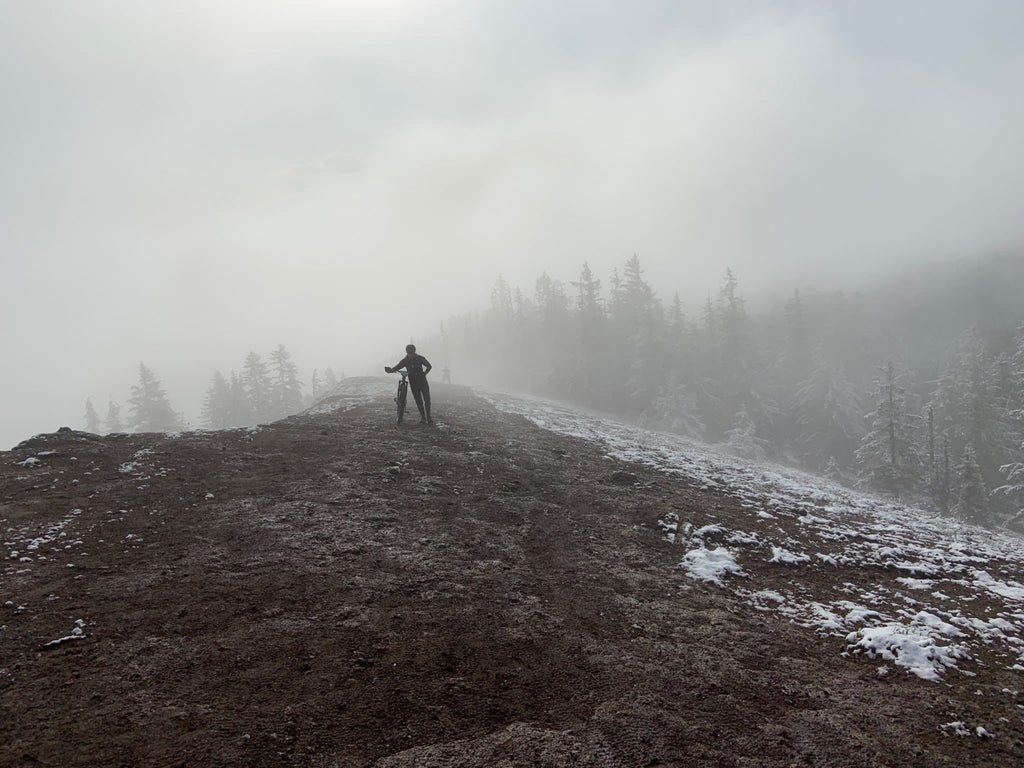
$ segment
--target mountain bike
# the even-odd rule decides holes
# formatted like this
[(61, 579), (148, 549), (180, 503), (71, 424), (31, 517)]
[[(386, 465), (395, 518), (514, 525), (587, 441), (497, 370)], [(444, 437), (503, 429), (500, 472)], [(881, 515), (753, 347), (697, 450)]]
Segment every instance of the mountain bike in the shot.
[(397, 420), (400, 425), (403, 420), (406, 407), (408, 388), (408, 372), (404, 370), (397, 371), (400, 375), (400, 379), (395, 399), (397, 407)]

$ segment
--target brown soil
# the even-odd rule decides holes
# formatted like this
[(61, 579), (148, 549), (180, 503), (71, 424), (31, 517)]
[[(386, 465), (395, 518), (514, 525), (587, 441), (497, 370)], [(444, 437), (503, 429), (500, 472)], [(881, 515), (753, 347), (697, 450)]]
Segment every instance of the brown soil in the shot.
[[(0, 764), (26, 766), (793, 766), (1010, 766), (1024, 763), (1024, 727), (1014, 698), (990, 692), (1014, 682), (994, 670), (935, 684), (896, 672), (880, 678), (872, 660), (841, 657), (842, 640), (817, 637), (690, 579), (678, 567), (681, 551), (663, 538), (656, 521), (672, 509), (685, 521), (711, 507), (724, 516), (749, 514), (735, 500), (650, 471), (609, 461), (596, 446), (548, 433), (517, 417), (502, 415), (465, 389), (435, 385), (439, 427), (394, 426), (386, 400), (335, 414), (295, 417), (254, 431), (97, 437), (68, 431), (38, 437), (0, 456), (0, 526), (4, 538), (0, 628)], [(986, 724), (997, 738), (945, 736), (939, 726), (955, 719)], [(48, 642), (70, 635), (77, 619), (85, 621), (83, 637), (46, 648)], [(51, 449), (35, 467), (15, 463)], [(24, 542), (42, 534), (44, 541), (29, 551)]]

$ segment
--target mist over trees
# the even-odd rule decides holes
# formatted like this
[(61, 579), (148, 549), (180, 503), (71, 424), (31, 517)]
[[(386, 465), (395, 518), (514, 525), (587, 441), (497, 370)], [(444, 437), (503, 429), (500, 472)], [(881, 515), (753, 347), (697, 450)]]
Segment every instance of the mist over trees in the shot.
[[(279, 345), (268, 355), (269, 363), (253, 350), (246, 356), (240, 374), (232, 370), (228, 379), (219, 370), (214, 373), (205, 396), (202, 413), (203, 426), (216, 429), (271, 422), (295, 413), (309, 402), (303, 395), (303, 383), (299, 380), (297, 368), (284, 345)], [(316, 397), (322, 394), (318, 373), (314, 370), (311, 396)]]
[(431, 343), (466, 378), (503, 389), (557, 398), (632, 420), (642, 425), (718, 444), (737, 455), (787, 462), (846, 484), (920, 502), (973, 523), (997, 524), (1015, 517), (1024, 523), (1024, 322), (1024, 259), (996, 258), (921, 270), (859, 292), (793, 293), (754, 311), (749, 308), (739, 276), (727, 269), (716, 291), (697, 309), (688, 314), (677, 294), (659, 295), (647, 280), (635, 254), (603, 281), (584, 262), (576, 280), (541, 274), (529, 294), (497, 277), (487, 310), (449, 319)]
[[(227, 376), (219, 370), (214, 372), (206, 389), (200, 416), (202, 426), (211, 429), (232, 428), (270, 422), (293, 414), (308, 406), (337, 386), (338, 378), (329, 367), (322, 373), (314, 369), (311, 385), (307, 394), (296, 365), (284, 345), (279, 345), (267, 355), (266, 361), (256, 352), (248, 353), (239, 371), (231, 370)], [(84, 421), (86, 431), (116, 433), (126, 428), (136, 432), (157, 431), (179, 431), (190, 426), (184, 415), (175, 411), (162, 385), (156, 376), (144, 363), (140, 363), (138, 382), (132, 386), (127, 421), (122, 419), (120, 405), (111, 397), (108, 402), (106, 418), (101, 421), (92, 403), (92, 397), (86, 399)]]
[(184, 419), (174, 411), (161, 384), (150, 369), (140, 362), (138, 383), (132, 387), (129, 402), (130, 411), (128, 423), (131, 428), (138, 432), (174, 431), (184, 428)]
[(92, 432), (98, 432), (100, 421), (98, 414), (93, 405), (91, 398), (87, 398), (85, 404), (85, 411), (84, 418), (86, 426), (86, 430)]

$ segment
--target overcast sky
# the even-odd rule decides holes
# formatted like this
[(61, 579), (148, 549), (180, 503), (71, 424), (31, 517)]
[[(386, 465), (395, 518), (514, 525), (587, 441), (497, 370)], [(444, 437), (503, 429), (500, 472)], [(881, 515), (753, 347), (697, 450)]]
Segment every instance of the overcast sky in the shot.
[(657, 291), (695, 302), (717, 287), (726, 264), (734, 269), (746, 294), (812, 283), (834, 287), (905, 264), (1020, 248), (1024, 239), (1024, 45), (1024, 2), (811, 2), (534, 0), (422, 2), (411, 0), (165, 0), (0, 0), (0, 320), (2, 324), (0, 448), (64, 424), (81, 427), (86, 395), (104, 415), (108, 395), (124, 403), (142, 360), (162, 379), (174, 405), (197, 424), (199, 399), (214, 368), (240, 367), (244, 354), (286, 344), (306, 377), (315, 365), (361, 375), (397, 358), (407, 340), (431, 335), (445, 316), (481, 305), (498, 273), (529, 291), (540, 271), (573, 280), (586, 259), (602, 280), (635, 251)]

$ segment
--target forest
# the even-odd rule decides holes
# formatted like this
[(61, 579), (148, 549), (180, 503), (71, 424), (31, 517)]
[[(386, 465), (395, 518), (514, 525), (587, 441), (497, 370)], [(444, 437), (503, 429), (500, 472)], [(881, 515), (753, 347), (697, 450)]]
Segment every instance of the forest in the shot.
[[(226, 377), (219, 369), (213, 373), (205, 394), (201, 416), (201, 426), (210, 429), (232, 428), (271, 422), (296, 413), (336, 386), (339, 379), (329, 366), (322, 374), (314, 369), (308, 386), (300, 378), (298, 369), (284, 345), (278, 345), (264, 358), (253, 350), (247, 354), (238, 372), (232, 369)], [(191, 426), (184, 415), (173, 408), (166, 392), (155, 374), (144, 363), (140, 363), (137, 383), (132, 385), (127, 414), (122, 414), (122, 406), (112, 399), (108, 401), (105, 418), (100, 417), (91, 397), (86, 399), (84, 419), (86, 431), (96, 433), (115, 433), (127, 430), (142, 432), (170, 432), (184, 430)]]
[[(730, 269), (696, 312), (685, 311), (677, 291), (667, 299), (648, 282), (636, 254), (603, 281), (584, 263), (577, 278), (566, 282), (542, 273), (529, 294), (497, 277), (485, 309), (448, 319), (422, 347), (441, 366), (451, 365), (460, 381), (552, 398), (715, 445), (746, 459), (781, 461), (845, 485), (924, 505), (970, 523), (1024, 527), (1024, 258), (1002, 256), (917, 270), (851, 293), (799, 291), (749, 307), (738, 278)], [(200, 425), (211, 430), (265, 423), (296, 413), (336, 386), (338, 378), (329, 367), (303, 382), (286, 348), (280, 344), (265, 357), (250, 351), (237, 371), (212, 373), (204, 400)], [(191, 426), (172, 406), (156, 375), (142, 363), (125, 412), (111, 399), (103, 419), (88, 398), (84, 418), (87, 431), (177, 431)]]
[(846, 485), (929, 506), (942, 513), (983, 525), (1024, 525), (1024, 259), (1004, 256), (921, 269), (852, 293), (797, 291), (749, 310), (738, 278), (730, 269), (697, 312), (685, 312), (677, 292), (667, 297), (647, 282), (640, 260), (635, 254), (603, 281), (584, 263), (577, 278), (566, 282), (542, 273), (529, 293), (497, 277), (486, 310), (451, 318), (424, 348), (436, 349), (463, 380), (557, 399), (720, 446), (742, 457), (788, 463)]

